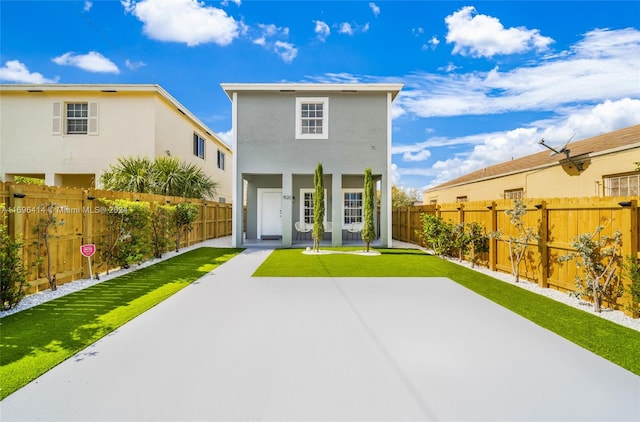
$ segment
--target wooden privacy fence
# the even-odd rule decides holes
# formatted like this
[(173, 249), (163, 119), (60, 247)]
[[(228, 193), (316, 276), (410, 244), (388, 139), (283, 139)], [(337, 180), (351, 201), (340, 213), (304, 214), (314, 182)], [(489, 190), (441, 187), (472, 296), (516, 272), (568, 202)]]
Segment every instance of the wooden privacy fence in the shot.
[[(531, 199), (524, 200), (527, 211), (523, 219), (525, 226), (532, 227), (539, 235), (539, 239), (532, 241), (519, 268), (521, 277), (537, 283), (542, 287), (548, 287), (567, 292), (575, 291), (575, 277), (578, 272), (574, 261), (559, 263), (558, 258), (575, 250), (570, 244), (580, 234), (593, 233), (598, 226), (604, 226), (601, 236), (612, 236), (618, 229), (622, 234), (621, 257), (640, 257), (640, 239), (639, 228), (640, 212), (638, 208), (639, 196), (622, 197), (614, 197)], [(503, 239), (490, 239), (488, 252), (481, 257), (480, 264), (494, 271), (511, 273), (511, 264), (507, 239), (509, 235), (518, 236), (505, 211), (513, 208), (513, 200), (497, 200), (416, 206), (408, 208), (397, 208), (393, 210), (392, 225), (393, 239), (421, 245), (417, 232), (422, 229), (421, 217), (422, 213), (434, 215), (454, 224), (476, 222), (485, 228), (486, 233), (498, 231), (503, 234)], [(626, 292), (614, 306), (623, 310), (632, 298)], [(630, 281), (619, 271), (625, 285)]]
[(106, 271), (106, 262), (102, 259), (100, 251), (108, 236), (106, 206), (100, 202), (101, 197), (108, 200), (121, 199), (147, 202), (153, 206), (189, 202), (198, 207), (198, 217), (193, 224), (193, 229), (181, 242), (180, 246), (183, 247), (207, 240), (230, 235), (232, 228), (232, 213), (231, 204), (169, 196), (72, 188), (43, 186), (0, 182), (0, 204), (4, 204), (5, 214), (8, 210), (6, 222), (10, 236), (23, 240), (23, 262), (28, 272), (29, 294), (49, 288), (48, 281), (35, 265), (38, 255), (38, 235), (35, 230), (40, 219), (44, 217), (47, 204), (55, 204), (54, 213), (56, 220), (64, 224), (57, 225), (49, 240), (52, 268), (52, 274), (56, 275), (58, 285), (89, 276), (88, 260), (80, 254), (80, 246), (84, 244), (95, 244), (98, 250), (92, 258), (92, 267), (94, 274)]

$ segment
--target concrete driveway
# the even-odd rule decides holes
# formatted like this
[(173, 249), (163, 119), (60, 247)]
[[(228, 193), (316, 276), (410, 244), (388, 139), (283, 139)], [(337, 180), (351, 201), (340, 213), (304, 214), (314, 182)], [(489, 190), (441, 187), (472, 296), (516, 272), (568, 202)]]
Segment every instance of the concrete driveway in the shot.
[(640, 421), (640, 378), (444, 278), (250, 278), (254, 270), (272, 251), (250, 248), (211, 273), (0, 402), (2, 422), (17, 421), (391, 421), (441, 420), (526, 421), (557, 420)]

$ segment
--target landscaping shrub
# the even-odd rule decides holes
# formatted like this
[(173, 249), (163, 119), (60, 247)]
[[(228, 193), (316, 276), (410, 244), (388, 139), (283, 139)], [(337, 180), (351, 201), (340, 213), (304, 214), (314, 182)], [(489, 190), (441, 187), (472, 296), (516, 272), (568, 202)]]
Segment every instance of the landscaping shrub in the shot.
[(6, 210), (1, 206), (0, 213), (2, 216), (0, 223), (0, 303), (4, 310), (14, 308), (21, 301), (25, 294), (24, 290), (27, 286), (26, 279), (26, 274), (21, 257), (22, 242), (12, 239), (8, 232), (8, 228), (6, 224)]
[(148, 258), (151, 253), (151, 211), (150, 204), (146, 202), (129, 201), (124, 199), (108, 200), (104, 198), (100, 200), (106, 207), (107, 224), (109, 229), (108, 239), (102, 246), (102, 255), (107, 264), (107, 274), (110, 266), (127, 268), (134, 263), (139, 263)]

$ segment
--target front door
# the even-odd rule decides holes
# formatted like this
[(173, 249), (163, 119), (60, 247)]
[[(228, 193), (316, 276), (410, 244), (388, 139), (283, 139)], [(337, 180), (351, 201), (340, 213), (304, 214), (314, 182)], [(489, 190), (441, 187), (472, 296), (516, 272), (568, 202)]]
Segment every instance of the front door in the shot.
[(282, 207), (282, 189), (259, 189), (259, 193), (258, 226), (258, 239), (275, 238), (280, 238), (282, 235), (282, 217), (281, 213)]

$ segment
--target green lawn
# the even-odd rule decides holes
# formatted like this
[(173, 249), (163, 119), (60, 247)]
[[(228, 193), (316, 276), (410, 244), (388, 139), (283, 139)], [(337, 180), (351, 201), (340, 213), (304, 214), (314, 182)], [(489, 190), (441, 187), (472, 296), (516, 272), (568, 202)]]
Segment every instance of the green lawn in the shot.
[(426, 254), (418, 250), (380, 249), (381, 256), (363, 256), (348, 254), (305, 255), (298, 249), (283, 249), (274, 251), (256, 271), (253, 276), (308, 277), (446, 277), (549, 330), (623, 367), (640, 376), (640, 333), (636, 331), (580, 310), (440, 258)]
[(241, 249), (213, 248), (199, 248), (139, 270), (105, 281), (94, 286), (0, 319), (0, 400), (58, 364), (172, 295), (239, 253)]

